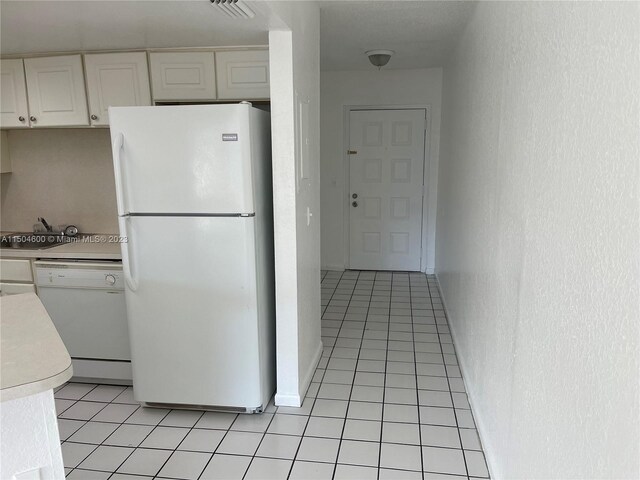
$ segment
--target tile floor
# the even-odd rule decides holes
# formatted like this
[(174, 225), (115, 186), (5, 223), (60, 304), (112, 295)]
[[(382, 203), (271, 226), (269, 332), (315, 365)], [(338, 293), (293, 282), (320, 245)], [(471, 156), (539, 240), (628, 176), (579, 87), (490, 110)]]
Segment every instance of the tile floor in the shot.
[(406, 272), (322, 271), (322, 335), (325, 349), (301, 409), (269, 406), (264, 414), (255, 416), (222, 413), (141, 408), (133, 399), (131, 387), (69, 383), (55, 392), (65, 469), (68, 480), (125, 480), (167, 478), (188, 480), (241, 479), (352, 479), (401, 480), (405, 479), (444, 480), (488, 478), (487, 468), (464, 387), (435, 277)]

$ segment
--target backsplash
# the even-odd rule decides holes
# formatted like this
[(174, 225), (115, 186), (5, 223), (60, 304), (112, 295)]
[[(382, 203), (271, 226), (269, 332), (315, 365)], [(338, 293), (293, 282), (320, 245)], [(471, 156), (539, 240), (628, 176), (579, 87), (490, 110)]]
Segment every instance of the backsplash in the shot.
[(8, 130), (9, 151), (12, 163), (12, 173), (1, 174), (0, 205), (1, 209), (0, 230), (5, 231), (31, 231), (39, 216), (44, 217), (51, 225), (72, 224), (77, 225), (81, 233), (116, 233), (118, 229), (114, 178), (112, 164), (109, 129), (44, 129)]

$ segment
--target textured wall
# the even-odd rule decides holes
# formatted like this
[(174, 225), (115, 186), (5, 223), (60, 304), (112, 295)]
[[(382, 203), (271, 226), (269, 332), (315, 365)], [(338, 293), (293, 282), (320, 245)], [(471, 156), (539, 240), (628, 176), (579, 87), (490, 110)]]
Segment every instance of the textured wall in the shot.
[(13, 173), (2, 175), (1, 204), (1, 230), (6, 231), (31, 231), (37, 217), (42, 216), (53, 225), (68, 223), (77, 225), (81, 232), (102, 233), (118, 232), (114, 179), (109, 134), (109, 129), (30, 129), (8, 131), (8, 140)]
[(639, 478), (639, 292), (640, 272), (639, 163), (640, 7), (639, 3), (581, 2), (480, 2), (444, 74), (443, 116), (437, 226), (436, 265), (472, 403), (495, 478)]
[(426, 105), (430, 107), (428, 150), (430, 168), (424, 173), (429, 189), (428, 208), (424, 213), (424, 219), (427, 224), (426, 259), (427, 270), (432, 271), (434, 267), (438, 164), (440, 132), (442, 73), (442, 68), (403, 70), (376, 70), (373, 66), (369, 71), (333, 71), (321, 73), (321, 143), (320, 147), (321, 163), (321, 257), (323, 267), (331, 269), (344, 269), (346, 256), (344, 237), (344, 209), (348, 202), (348, 187), (345, 182), (344, 106), (363, 105)]
[(64, 472), (60, 446), (54, 399), (52, 389), (38, 394), (3, 402), (0, 411), (0, 422), (2, 426), (0, 437), (0, 478), (9, 480), (15, 478), (14, 475), (34, 470), (39, 471), (40, 477), (29, 476), (29, 478), (40, 478), (44, 480), (64, 480)]

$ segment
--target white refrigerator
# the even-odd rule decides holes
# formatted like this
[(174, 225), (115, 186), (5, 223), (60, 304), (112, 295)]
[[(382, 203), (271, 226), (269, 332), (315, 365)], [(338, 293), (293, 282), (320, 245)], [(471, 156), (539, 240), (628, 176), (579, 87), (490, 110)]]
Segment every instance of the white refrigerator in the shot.
[(109, 109), (121, 246), (126, 287), (125, 291), (131, 347), (134, 395), (137, 400), (150, 406), (167, 406), (175, 408), (228, 408), (251, 412), (262, 412), (275, 390), (275, 323), (270, 125), (269, 114), (246, 104), (133, 107), (114, 107)]

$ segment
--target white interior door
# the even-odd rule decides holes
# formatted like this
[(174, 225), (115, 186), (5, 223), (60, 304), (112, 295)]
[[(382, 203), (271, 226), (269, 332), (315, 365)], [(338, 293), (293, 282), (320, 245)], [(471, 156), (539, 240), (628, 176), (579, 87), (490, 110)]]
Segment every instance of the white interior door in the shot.
[(398, 270), (420, 271), (423, 198), (424, 144), (425, 140), (425, 109), (403, 110), (373, 110), (351, 111), (350, 116), (350, 152), (349, 158), (350, 166), (349, 215), (350, 231), (349, 266), (353, 269)]

